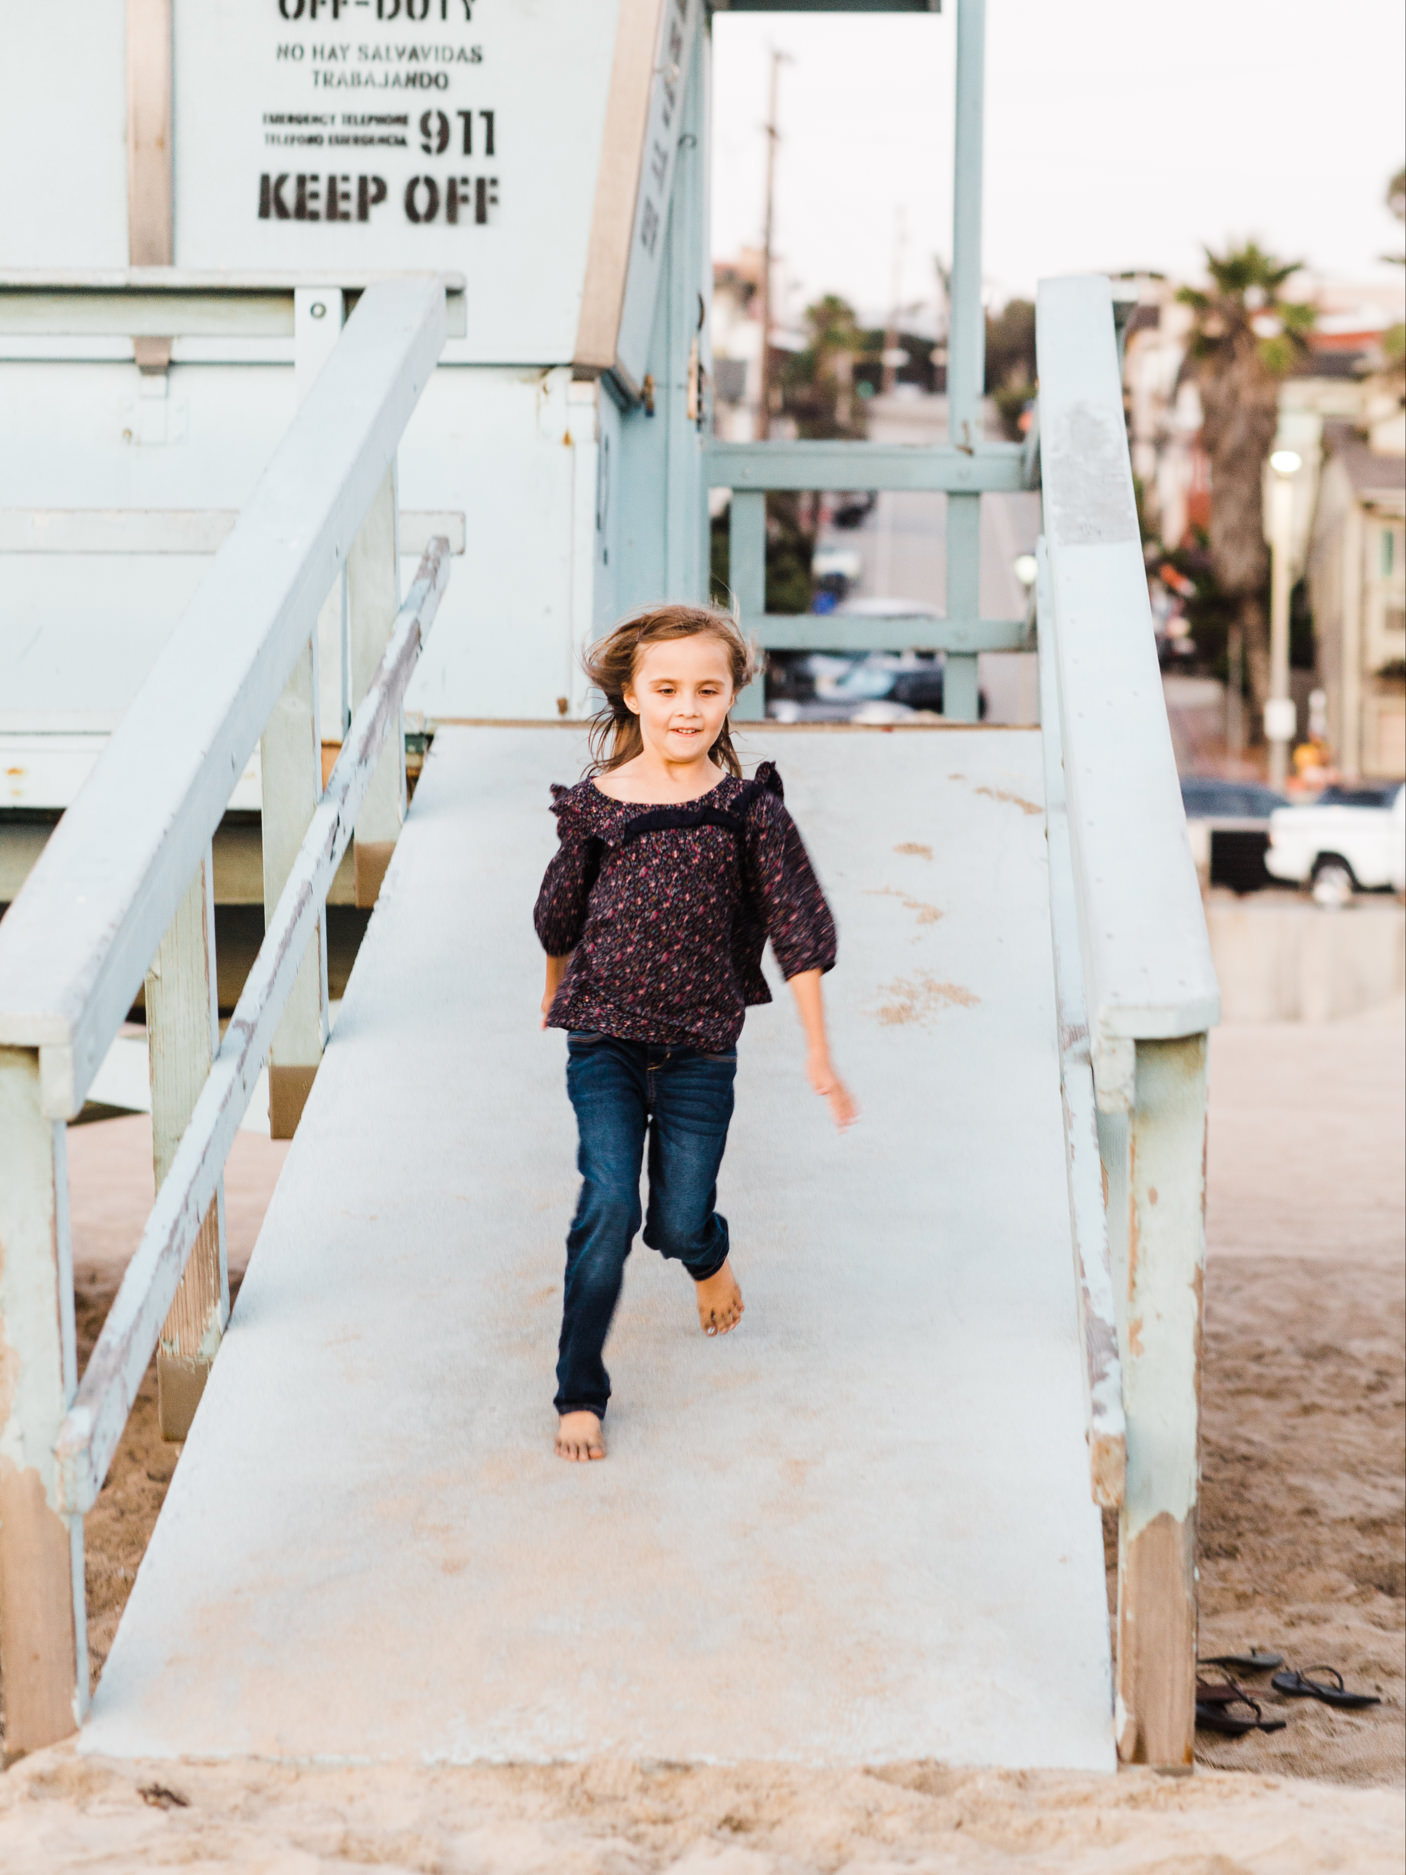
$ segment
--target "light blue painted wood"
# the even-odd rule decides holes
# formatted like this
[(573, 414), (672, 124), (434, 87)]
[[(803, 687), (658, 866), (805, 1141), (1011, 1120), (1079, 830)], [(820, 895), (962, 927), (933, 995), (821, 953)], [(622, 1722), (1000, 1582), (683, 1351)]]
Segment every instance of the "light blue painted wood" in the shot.
[(982, 247), (981, 243), (985, 0), (957, 0), (954, 187), (951, 316), (948, 356), (949, 434), (955, 443), (974, 449), (981, 444), (981, 404), (984, 381), (984, 314), (981, 289)]
[(1218, 994), (1198, 881), (1191, 856), (1157, 659), (1127, 445), (1109, 281), (1090, 274), (1040, 282), (1037, 306), (1037, 345), (1043, 412), (1042, 475), (1072, 848), (1080, 901), (1081, 940), (1095, 1074), (1102, 1108), (1126, 1107), (1133, 1093), (1132, 1043), (1201, 1034), (1218, 1020)]
[[(980, 496), (963, 495), (947, 497), (947, 577), (946, 610), (952, 621), (978, 618), (980, 613)], [(976, 722), (979, 712), (976, 656), (964, 653), (948, 657), (944, 691), (944, 716), (955, 721)]]
[(662, 274), (646, 361), (647, 399), (627, 406), (619, 416), (618, 475), (613, 472), (609, 500), (615, 512), (614, 595), (616, 613), (626, 613), (667, 600), (702, 602), (707, 595), (707, 513), (703, 432), (688, 415), (690, 350), (698, 329), (698, 309), (709, 269), (706, 236), (706, 147), (703, 121), (707, 75), (705, 57), (693, 57), (679, 121), (680, 142), (663, 242)]
[[(949, 436), (959, 449), (976, 451), (982, 448), (982, 400), (984, 385), (984, 314), (981, 289), (981, 246), (985, 0), (958, 0), (951, 318), (948, 352)], [(950, 494), (947, 513), (947, 613), (954, 618), (979, 616), (980, 495)], [(949, 656), (944, 689), (944, 715), (952, 720), (975, 722), (979, 713), (978, 676), (975, 656)]]
[(1050, 915), (1070, 1219), (1084, 1360), (1085, 1398), (1093, 1500), (1108, 1509), (1121, 1504), (1125, 1487), (1127, 1434), (1114, 1293), (1097, 1126), (1097, 1112), (1079, 943), (1078, 910), (1069, 840), (1048, 560), (1042, 539), (1038, 551), (1037, 602), (1045, 619), (1039, 647), (1040, 720), (1044, 769)]
[[(732, 496), (729, 529), (729, 580), (732, 602), (739, 615), (744, 631), (756, 630), (763, 622), (765, 602), (766, 500), (765, 492), (737, 491)], [(732, 712), (736, 721), (761, 720), (764, 715), (764, 678), (760, 675), (743, 692)]]
[(730, 513), (729, 546), (729, 578), (732, 600), (744, 620), (760, 620), (765, 610), (766, 498), (764, 493), (738, 491), (733, 494)]
[(770, 615), (744, 619), (749, 628), (757, 630), (763, 644), (770, 649), (802, 649), (839, 652), (858, 651), (946, 650), (949, 654), (947, 671), (956, 663), (975, 663), (976, 652), (1016, 651), (1029, 649), (1029, 631), (1025, 620), (952, 620), (920, 615), (825, 615), (809, 613), (796, 615)]
[(51, 1118), (72, 1118), (104, 1057), (309, 633), (443, 347), (444, 285), (432, 275), (386, 280), (369, 287), (195, 596), (102, 755), (97, 785), (87, 787), (64, 818), (6, 918), (0, 940), (0, 1039), (7, 1044), (40, 1048), (46, 1108)]
[(705, 281), (711, 270), (706, 216), (707, 152), (705, 116), (707, 35), (699, 35), (701, 43), (689, 63), (674, 166), (668, 250), (666, 256), (664, 357), (656, 367), (656, 408), (666, 424), (668, 462), (665, 591), (670, 598), (701, 603), (707, 599), (708, 575), (704, 432), (696, 415), (697, 368), (701, 353)]
[(1022, 444), (986, 443), (972, 454), (949, 445), (929, 447), (836, 441), (796, 441), (753, 443), (715, 443), (708, 450), (707, 471), (711, 486), (781, 490), (860, 491), (878, 490), (1016, 493), (1029, 486)]

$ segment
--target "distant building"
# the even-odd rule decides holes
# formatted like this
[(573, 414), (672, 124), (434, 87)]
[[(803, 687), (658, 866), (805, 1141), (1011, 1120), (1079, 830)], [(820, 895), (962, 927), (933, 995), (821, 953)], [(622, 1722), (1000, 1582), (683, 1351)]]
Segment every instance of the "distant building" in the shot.
[(761, 359), (761, 281), (763, 257), (760, 249), (744, 248), (738, 260), (714, 262), (711, 323), (714, 385), (714, 434), (727, 441), (750, 441), (758, 439)]
[(1406, 424), (1397, 387), (1379, 377), (1364, 386), (1362, 423), (1329, 420), (1324, 426), (1324, 454), (1308, 557), (1308, 588), (1317, 637), (1320, 678), (1326, 692), (1329, 739), (1345, 777), (1406, 778)]
[[(1319, 311), (1308, 360), (1280, 386), (1277, 447), (1296, 451), (1303, 465), (1295, 477), (1291, 557), (1293, 578), (1306, 576), (1317, 645), (1318, 681), (1328, 695), (1328, 738), (1343, 775), (1393, 778), (1406, 773), (1406, 545), (1403, 531), (1406, 443), (1400, 388), (1379, 371), (1381, 335), (1399, 314), (1399, 288), (1310, 280), (1301, 291)], [(1174, 283), (1144, 275), (1125, 342), (1125, 386), (1131, 454), (1146, 523), (1168, 548), (1182, 547), (1209, 523), (1214, 491), (1201, 439), (1202, 405), (1187, 359), (1192, 311), (1177, 302)]]
[(1195, 529), (1206, 525), (1209, 518), (1209, 468), (1199, 439), (1203, 415), (1196, 385), (1184, 368), (1192, 316), (1190, 309), (1177, 303), (1175, 283), (1153, 276), (1140, 276), (1135, 281), (1140, 299), (1129, 321), (1125, 339), (1124, 378), (1131, 460), (1148, 526), (1169, 547), (1181, 546)]

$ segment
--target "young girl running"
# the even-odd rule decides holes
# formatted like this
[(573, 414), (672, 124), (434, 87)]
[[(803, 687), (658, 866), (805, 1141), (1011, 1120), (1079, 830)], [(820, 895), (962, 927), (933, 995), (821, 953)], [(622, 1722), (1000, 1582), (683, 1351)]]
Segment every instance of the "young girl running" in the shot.
[(581, 1190), (568, 1238), (563, 1321), (557, 1370), (558, 1455), (578, 1462), (606, 1456), (601, 1430), (611, 1385), (601, 1356), (640, 1216), (639, 1179), (648, 1140), (649, 1198), (642, 1237), (649, 1247), (681, 1262), (695, 1283), (700, 1324), (709, 1336), (729, 1332), (743, 1315), (742, 1296), (730, 1264), (727, 1221), (714, 1210), (717, 1178), (732, 1114), (738, 1038), (747, 1006), (772, 1000), (759, 964), (767, 938), (794, 993), (807, 1040), (809, 1079), (841, 1128), (855, 1117), (854, 1103), (830, 1062), (819, 979), (835, 963), (835, 925), (769, 761), (745, 782), (731, 739), (728, 711), (754, 671), (749, 650), (730, 617), (706, 608), (669, 604), (629, 620), (592, 649), (585, 669), (606, 700), (592, 727), (590, 770), (575, 787), (552, 787), (560, 844), (543, 880), (534, 921), (547, 961), (541, 1025), (568, 1030), (567, 1088), (578, 1122)]

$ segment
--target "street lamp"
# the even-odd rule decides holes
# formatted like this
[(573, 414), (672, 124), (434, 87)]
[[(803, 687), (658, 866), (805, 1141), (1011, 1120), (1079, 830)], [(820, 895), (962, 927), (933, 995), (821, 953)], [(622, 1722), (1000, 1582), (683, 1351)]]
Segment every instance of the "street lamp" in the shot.
[(1289, 687), (1289, 633), (1294, 481), (1303, 464), (1298, 451), (1277, 448), (1270, 456), (1271, 481), (1270, 498), (1271, 593), (1270, 616), (1270, 692), (1264, 708), (1264, 730), (1269, 750), (1268, 778), (1271, 786), (1281, 790), (1287, 780), (1289, 753), (1296, 731), (1296, 712)]

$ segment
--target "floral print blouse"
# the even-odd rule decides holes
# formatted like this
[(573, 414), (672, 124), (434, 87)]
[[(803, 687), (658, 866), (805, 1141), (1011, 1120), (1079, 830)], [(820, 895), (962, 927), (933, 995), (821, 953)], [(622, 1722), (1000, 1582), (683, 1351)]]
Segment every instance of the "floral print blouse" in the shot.
[(798, 831), (783, 803), (783, 783), (772, 762), (763, 762), (750, 783), (728, 775), (703, 797), (675, 806), (614, 801), (587, 779), (571, 787), (552, 784), (560, 845), (544, 876), (534, 915), (536, 934), (548, 955), (572, 957), (547, 1017), (551, 1027), (597, 1030), (627, 1040), (726, 1053), (737, 1042), (747, 1006), (772, 1000), (759, 961), (767, 938), (786, 979), (810, 969), (830, 970), (836, 958), (835, 923)]

